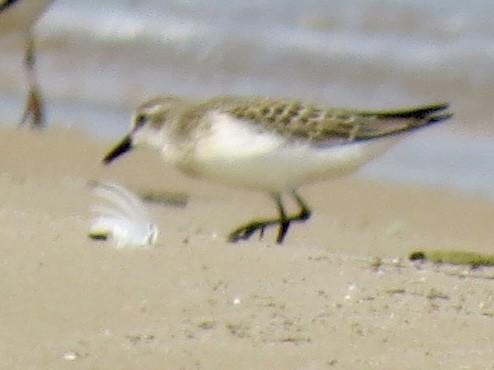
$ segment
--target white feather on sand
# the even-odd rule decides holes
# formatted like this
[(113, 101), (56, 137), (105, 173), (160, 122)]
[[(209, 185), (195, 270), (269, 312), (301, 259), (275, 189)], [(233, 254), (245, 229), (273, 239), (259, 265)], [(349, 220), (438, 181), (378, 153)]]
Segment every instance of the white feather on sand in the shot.
[(89, 230), (88, 234), (90, 238), (103, 240), (112, 239), (116, 248), (135, 248), (151, 246), (156, 243), (159, 231), (157, 226), (152, 219), (150, 214), (143, 203), (134, 193), (122, 186), (115, 183), (106, 182), (102, 183), (96, 183), (92, 188), (92, 192), (94, 201), (90, 209), (92, 214), (90, 219)]

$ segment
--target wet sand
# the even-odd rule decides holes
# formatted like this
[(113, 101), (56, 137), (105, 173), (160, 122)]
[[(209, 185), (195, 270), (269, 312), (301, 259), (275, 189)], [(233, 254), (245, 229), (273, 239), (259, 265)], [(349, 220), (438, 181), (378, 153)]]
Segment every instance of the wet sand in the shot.
[[(0, 127), (0, 177), (1, 297), (0, 368), (160, 369), (329, 369), (452, 369), (489, 368), (493, 366), (494, 270), (486, 268), (473, 270), (468, 267), (410, 263), (406, 257), (414, 249), (454, 248), (489, 253), (494, 241), (494, 203), (442, 189), (408, 187), (349, 178), (301, 188), (301, 193), (315, 212), (308, 224), (292, 226), (284, 246), (274, 244), (274, 231), (267, 231), (264, 237), (236, 245), (225, 243), (224, 235), (235, 226), (254, 217), (273, 215), (274, 207), (264, 195), (240, 191), (185, 178), (161, 164), (155, 153), (137, 152), (104, 169), (100, 159), (113, 143), (96, 140), (74, 130), (50, 129), (40, 133)], [(190, 197), (186, 208), (150, 205), (161, 229), (157, 247), (141, 250), (115, 250), (109, 242), (97, 242), (87, 238), (90, 196), (88, 181), (111, 180), (137, 190), (186, 192)]]

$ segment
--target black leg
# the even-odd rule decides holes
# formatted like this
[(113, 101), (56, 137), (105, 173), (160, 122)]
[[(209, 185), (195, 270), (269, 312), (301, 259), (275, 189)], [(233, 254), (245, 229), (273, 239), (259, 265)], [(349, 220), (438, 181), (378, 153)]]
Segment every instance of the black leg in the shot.
[(296, 192), (297, 191), (292, 191), (292, 195), (300, 208), (300, 212), (295, 215), (287, 217), (284, 214), (283, 208), (281, 203), (281, 199), (278, 205), (281, 209), (280, 214), (280, 225), (279, 232), (277, 238), (277, 243), (280, 244), (282, 243), (288, 231), (289, 226), (290, 222), (294, 221), (298, 222), (299, 221), (303, 222), (309, 219), (312, 213), (303, 200)]
[(30, 119), (32, 127), (41, 128), (44, 124), (44, 111), (42, 97), (37, 84), (35, 70), (35, 49), (34, 40), (31, 31), (29, 31), (26, 36), (26, 46), (24, 62), (29, 88), (28, 96), (23, 115), (20, 122), (21, 126), (29, 121)]
[(276, 241), (280, 244), (282, 243), (287, 232), (290, 224), (290, 222), (289, 218), (287, 218), (285, 211), (283, 207), (281, 196), (277, 193), (274, 197), (275, 202), (276, 202), (279, 214), (279, 228), (277, 237)]
[(292, 195), (296, 201), (300, 208), (299, 212), (292, 221), (304, 221), (308, 220), (311, 216), (311, 211), (300, 196), (294, 191), (296, 190), (292, 191)]
[(288, 231), (291, 221), (305, 221), (310, 218), (311, 212), (300, 196), (293, 190), (292, 195), (300, 208), (300, 211), (295, 215), (291, 216), (287, 216), (285, 212), (280, 194), (273, 194), (273, 198), (278, 208), (279, 217), (275, 219), (256, 220), (237, 228), (229, 234), (228, 241), (235, 242), (248, 239), (258, 230), (260, 230), (261, 239), (264, 233), (264, 229), (269, 226), (275, 225), (279, 225), (276, 241), (279, 244), (283, 243), (285, 237)]

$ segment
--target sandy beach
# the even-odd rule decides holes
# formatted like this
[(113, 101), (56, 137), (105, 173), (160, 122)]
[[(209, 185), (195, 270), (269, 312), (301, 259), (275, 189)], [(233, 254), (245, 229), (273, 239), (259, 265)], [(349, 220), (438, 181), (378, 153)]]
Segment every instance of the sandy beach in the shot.
[[(97, 141), (76, 130), (51, 129), (39, 132), (1, 128), (0, 172), (1, 301), (0, 368), (11, 369), (384, 369), (485, 369), (493, 367), (494, 271), (488, 268), (411, 263), (406, 257), (415, 249), (455, 248), (480, 252), (491, 252), (494, 239), (494, 204), (483, 199), (452, 193), (444, 189), (416, 188), (358, 180), (351, 178), (304, 187), (301, 192), (315, 213), (309, 223), (293, 226), (283, 247), (274, 244), (274, 231), (267, 232), (263, 241), (256, 239), (236, 245), (227, 244), (224, 237), (230, 229), (251, 218), (274, 214), (274, 206), (261, 194), (240, 191), (188, 179), (165, 167), (154, 153), (139, 151), (106, 168), (101, 165), (101, 158), (113, 142)], [(89, 182), (93, 180), (117, 181), (135, 191), (160, 191), (185, 192), (190, 198), (185, 208), (149, 204), (161, 230), (157, 246), (143, 250), (113, 249), (111, 242), (97, 242), (87, 237), (90, 199)]]

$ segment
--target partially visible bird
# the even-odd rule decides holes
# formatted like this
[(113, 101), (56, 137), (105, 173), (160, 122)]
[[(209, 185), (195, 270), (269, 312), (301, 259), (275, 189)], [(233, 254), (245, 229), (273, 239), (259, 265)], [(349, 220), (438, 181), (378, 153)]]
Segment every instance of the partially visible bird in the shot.
[(27, 100), (21, 120), (19, 124), (24, 124), (30, 121), (33, 127), (42, 127), (45, 122), (43, 101), (40, 90), (38, 86), (35, 70), (35, 46), (33, 34), (33, 27), (36, 21), (54, 0), (0, 0), (0, 37), (12, 33), (17, 33), (21, 35), (25, 38), (25, 47), (24, 66), (26, 73), (29, 89)]

